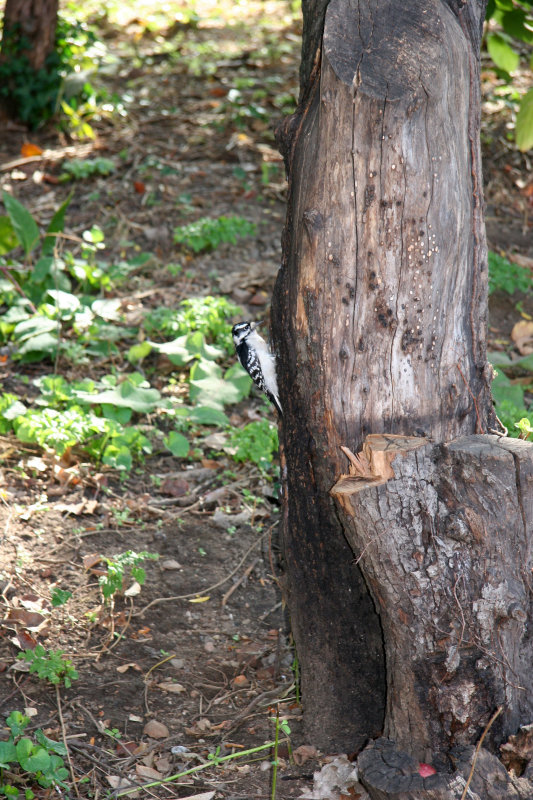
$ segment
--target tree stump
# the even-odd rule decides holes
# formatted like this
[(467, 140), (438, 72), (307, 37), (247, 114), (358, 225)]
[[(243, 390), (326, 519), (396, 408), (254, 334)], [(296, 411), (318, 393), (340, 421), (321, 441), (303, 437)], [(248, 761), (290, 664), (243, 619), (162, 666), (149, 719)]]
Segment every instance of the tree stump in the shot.
[(490, 435), (498, 426), (490, 397), (491, 368), (486, 359), (487, 269), (479, 143), (479, 46), (485, 3), (454, 0), (330, 0), (310, 0), (305, 14), (300, 107), (279, 133), (290, 180), (282, 265), (273, 298), (272, 321), (283, 415), (281, 438), (285, 457), (283, 550), (285, 591), (301, 667), (305, 725), (309, 740), (324, 750), (354, 751), (382, 733), (413, 759), (430, 762), (455, 746), (474, 746), (495, 709), (503, 707), (485, 742), (493, 750), (521, 725), (532, 722), (532, 642), (531, 543), (533, 531), (532, 445)]

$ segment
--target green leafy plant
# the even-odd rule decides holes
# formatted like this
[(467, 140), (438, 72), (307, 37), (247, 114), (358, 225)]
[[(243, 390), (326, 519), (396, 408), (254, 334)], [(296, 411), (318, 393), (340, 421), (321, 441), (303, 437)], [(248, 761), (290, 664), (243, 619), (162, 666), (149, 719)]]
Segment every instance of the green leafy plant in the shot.
[(499, 367), (492, 384), (492, 392), (495, 403), (495, 408), (499, 419), (508, 431), (508, 436), (515, 437), (523, 436), (523, 432), (519, 422), (528, 417), (528, 412), (525, 406), (525, 398), (524, 387), (518, 383), (512, 383), (511, 379), (500, 369), (499, 364), (510, 360), (502, 354), (490, 354), (491, 361)]
[(24, 661), (29, 664), (29, 673), (36, 673), (41, 680), (46, 680), (55, 685), (59, 685), (63, 681), (64, 687), (70, 688), (72, 681), (78, 679), (78, 674), (70, 659), (64, 658), (64, 654), (62, 650), (47, 650), (41, 645), (37, 645), (34, 649), (28, 649), (18, 654), (17, 658)]
[(52, 591), (51, 602), (53, 607), (58, 607), (63, 605), (67, 603), (72, 596), (72, 592), (68, 590), (64, 590), (57, 587)]
[[(31, 42), (23, 35), (18, 27), (11, 28), (8, 35), (4, 34), (2, 41), (2, 59), (0, 63), (0, 94), (21, 121), (34, 128), (54, 115), (58, 108), (65, 78), (81, 66), (87, 67), (87, 52), (96, 40), (95, 34), (83, 23), (67, 21), (64, 17), (60, 16), (57, 24), (54, 50), (48, 55), (42, 68), (38, 70), (32, 68), (28, 55), (32, 47)], [(78, 87), (78, 92), (84, 91), (84, 82)]]
[(5, 720), (10, 733), (8, 739), (0, 742), (0, 796), (8, 798), (19, 798), (20, 790), (24, 789), (25, 800), (32, 800), (36, 796), (30, 787), (36, 783), (45, 790), (53, 786), (58, 793), (69, 788), (67, 783), (68, 773), (63, 758), (68, 755), (64, 744), (48, 738), (41, 730), (37, 730), (32, 738), (24, 733), (31, 719), (15, 709)]
[(99, 578), (99, 583), (104, 599), (108, 600), (118, 593), (122, 592), (124, 580), (129, 572), (135, 581), (142, 586), (145, 582), (146, 574), (144, 568), (139, 565), (146, 559), (158, 560), (158, 554), (142, 551), (139, 553), (129, 550), (110, 558), (106, 557), (104, 559), (107, 565), (107, 574)]
[(533, 435), (533, 426), (528, 418), (523, 418), (519, 420), (519, 422), (515, 423), (515, 427), (519, 430), (519, 438), (527, 440), (532, 433)]
[[(489, 0), (486, 13), (486, 20), (498, 24), (496, 29), (493, 24), (486, 32), (485, 39), (487, 50), (496, 68), (498, 77), (510, 86), (512, 82), (511, 74), (519, 68), (523, 45), (530, 46), (533, 42), (533, 15), (530, 2), (526, 0)], [(517, 147), (524, 152), (533, 146), (533, 89), (530, 89), (519, 101), (519, 108), (515, 125), (515, 135)], [(533, 56), (529, 65), (533, 68)]]
[(243, 429), (236, 429), (232, 431), (229, 442), (229, 451), (235, 461), (242, 462), (252, 462), (256, 464), (264, 471), (269, 471), (274, 457), (278, 449), (278, 436), (277, 427), (266, 419), (247, 424)]
[(71, 180), (83, 180), (96, 175), (101, 176), (107, 176), (115, 171), (115, 164), (111, 159), (105, 158), (97, 158), (95, 159), (75, 159), (64, 163), (60, 177), (60, 181), (64, 182)]
[(203, 297), (194, 297), (183, 300), (176, 309), (161, 307), (147, 313), (143, 322), (143, 326), (149, 336), (156, 336), (164, 338), (171, 336), (179, 336), (196, 332), (203, 334), (205, 340), (219, 347), (223, 347), (225, 351), (229, 353), (233, 351), (233, 345), (231, 337), (231, 318), (241, 313), (241, 309), (225, 297), (215, 297), (210, 295)]
[(237, 238), (254, 235), (256, 230), (255, 224), (239, 216), (222, 216), (218, 218), (209, 218), (205, 217), (186, 225), (175, 228), (174, 233), (174, 241), (187, 247), (196, 253), (206, 250), (212, 250), (222, 243), (236, 243)]
[(533, 282), (531, 271), (516, 264), (511, 262), (503, 256), (489, 250), (488, 258), (489, 268), (489, 294), (497, 290), (502, 290), (509, 294), (519, 291), (525, 293), (530, 292), (533, 288)]

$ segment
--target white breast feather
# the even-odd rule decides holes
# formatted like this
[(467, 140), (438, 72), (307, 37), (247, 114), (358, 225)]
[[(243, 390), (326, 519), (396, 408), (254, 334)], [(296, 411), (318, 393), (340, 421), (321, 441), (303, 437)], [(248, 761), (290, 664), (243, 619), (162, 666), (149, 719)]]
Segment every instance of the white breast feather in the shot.
[(269, 351), (268, 346), (264, 339), (254, 330), (247, 338), (250, 346), (254, 348), (259, 358), (265, 382), (268, 387), (277, 397), (278, 395), (277, 380), (275, 366), (275, 357)]

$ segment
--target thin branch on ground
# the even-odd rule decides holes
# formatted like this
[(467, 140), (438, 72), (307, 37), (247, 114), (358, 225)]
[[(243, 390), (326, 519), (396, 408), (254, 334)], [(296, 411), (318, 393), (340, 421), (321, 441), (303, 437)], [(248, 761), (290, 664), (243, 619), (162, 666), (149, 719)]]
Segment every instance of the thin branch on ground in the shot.
[(77, 798), (80, 798), (80, 796), (75, 774), (74, 767), (71, 759), (65, 726), (62, 712), (59, 685), (56, 685), (56, 696), (57, 706), (61, 730), (63, 743), (66, 749), (67, 759), (73, 787)]
[(497, 718), (503, 710), (503, 706), (500, 706), (492, 716), (486, 726), (476, 746), (471, 768), (463, 792), (461, 796), (461, 800), (465, 800), (472, 780), (481, 747), (486, 735)]
[(142, 617), (147, 610), (152, 607), (161, 603), (170, 602), (194, 598), (208, 593), (218, 588), (229, 580), (235, 575), (246, 560), (251, 551), (260, 544), (263, 539), (277, 523), (277, 521), (255, 541), (247, 550), (235, 568), (225, 577), (209, 587), (203, 587), (197, 591), (181, 595), (154, 599), (140, 610), (132, 615), (135, 617)]

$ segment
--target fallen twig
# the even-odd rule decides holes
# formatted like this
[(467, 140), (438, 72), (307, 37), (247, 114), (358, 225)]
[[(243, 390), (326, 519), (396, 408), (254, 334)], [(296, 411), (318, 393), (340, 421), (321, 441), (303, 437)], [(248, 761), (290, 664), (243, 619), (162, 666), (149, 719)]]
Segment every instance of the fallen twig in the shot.
[(235, 568), (225, 577), (216, 583), (208, 587), (203, 587), (197, 591), (181, 595), (154, 599), (140, 610), (132, 615), (136, 617), (142, 617), (147, 610), (152, 607), (161, 603), (189, 599), (197, 597), (201, 595), (205, 595), (224, 584), (234, 576), (246, 560), (251, 551), (260, 544), (264, 537), (269, 533), (273, 526), (266, 530), (247, 550)]
[(492, 716), (486, 726), (478, 742), (475, 750), (471, 768), (463, 792), (461, 796), (461, 800), (465, 800), (470, 784), (472, 780), (480, 749), (486, 735), (497, 718), (503, 710), (503, 706), (500, 706)]

